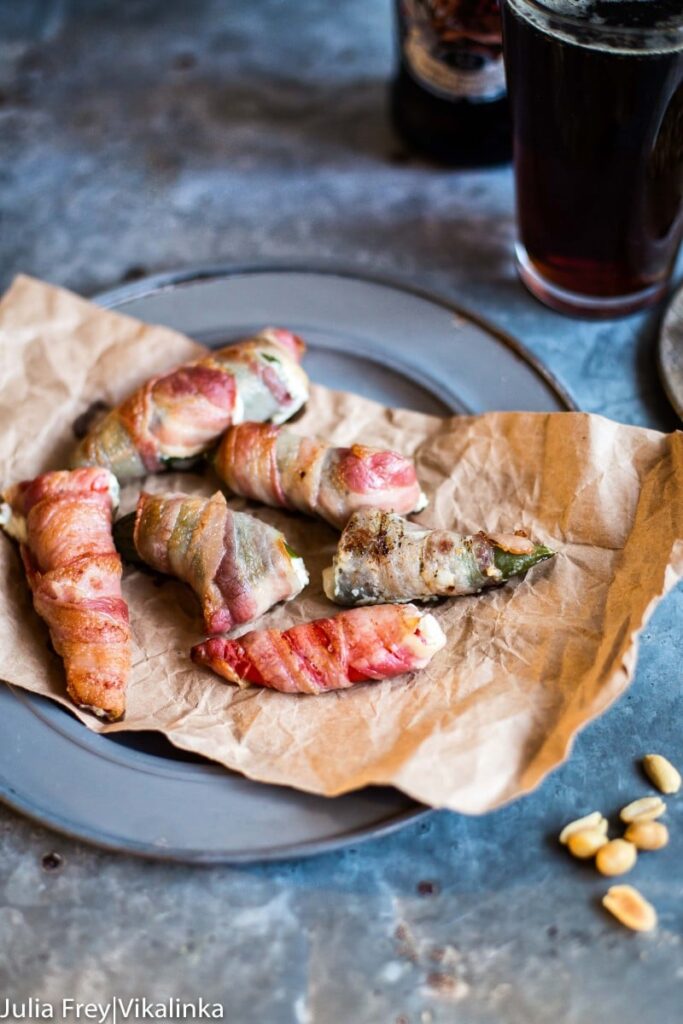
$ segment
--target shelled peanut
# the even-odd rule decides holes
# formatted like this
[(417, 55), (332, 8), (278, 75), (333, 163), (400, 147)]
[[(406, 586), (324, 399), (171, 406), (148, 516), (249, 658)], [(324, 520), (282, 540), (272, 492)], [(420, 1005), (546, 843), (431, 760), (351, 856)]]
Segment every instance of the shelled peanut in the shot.
[(664, 756), (656, 754), (648, 754), (643, 759), (643, 765), (645, 772), (652, 783), (663, 793), (668, 795), (677, 793), (681, 786), (681, 774)]
[(663, 823), (656, 821), (636, 821), (629, 824), (624, 834), (624, 838), (635, 845), (640, 851), (654, 851), (667, 845), (669, 840), (668, 830)]
[(642, 895), (638, 890), (629, 885), (618, 885), (611, 887), (602, 899), (602, 905), (621, 923), (633, 931), (651, 931), (657, 926), (657, 915), (654, 908)]
[[(609, 839), (608, 834), (608, 822), (599, 810), (568, 823), (560, 833), (559, 840), (575, 858), (586, 860), (594, 858), (596, 868), (601, 874), (612, 877), (627, 873), (636, 866), (639, 851), (654, 851), (665, 847), (670, 839), (667, 826), (658, 820), (666, 811), (666, 805), (660, 796), (645, 796), (634, 800), (621, 809), (619, 817), (626, 826), (623, 837)], [(657, 912), (632, 885), (615, 885), (609, 889), (602, 902), (604, 907), (625, 926), (635, 931), (648, 931), (657, 926)], [(663, 755), (649, 754), (643, 758), (643, 768), (653, 785), (665, 794), (676, 794), (681, 787), (681, 774)]]
[(621, 809), (620, 814), (621, 820), (626, 823), (651, 821), (661, 816), (666, 810), (666, 806), (661, 797), (642, 797), (630, 803)]
[(626, 873), (634, 867), (637, 859), (637, 847), (626, 839), (616, 838), (608, 842), (597, 851), (595, 864), (598, 871), (602, 874), (608, 876), (618, 876)]

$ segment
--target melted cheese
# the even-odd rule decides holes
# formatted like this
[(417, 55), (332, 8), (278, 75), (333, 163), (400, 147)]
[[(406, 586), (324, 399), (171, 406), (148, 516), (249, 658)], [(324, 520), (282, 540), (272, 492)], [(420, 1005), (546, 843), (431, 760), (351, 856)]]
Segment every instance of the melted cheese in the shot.
[(271, 418), (274, 424), (279, 425), (283, 423), (291, 417), (293, 413), (303, 406), (308, 398), (307, 380), (297, 364), (282, 363), (280, 367), (281, 376), (285, 383), (291, 399), (286, 408), (277, 411)]
[(0, 506), (0, 525), (5, 531), (10, 536), (20, 543), (27, 543), (27, 531), (25, 516), (15, 513), (7, 503), (2, 503)]
[(405, 647), (409, 649), (421, 663), (426, 663), (434, 654), (445, 646), (447, 639), (436, 618), (431, 613), (424, 614), (415, 630), (419, 630), (419, 637), (414, 634), (404, 640)]
[(303, 558), (299, 557), (295, 557), (291, 559), (293, 568), (302, 590), (309, 582), (309, 574), (306, 568)]

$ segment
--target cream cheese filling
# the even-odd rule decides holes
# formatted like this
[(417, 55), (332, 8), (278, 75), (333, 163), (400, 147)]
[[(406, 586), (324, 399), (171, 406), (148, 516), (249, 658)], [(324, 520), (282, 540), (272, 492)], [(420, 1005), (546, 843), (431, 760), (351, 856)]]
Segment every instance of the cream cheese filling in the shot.
[(28, 540), (27, 533), (26, 518), (22, 515), (14, 512), (9, 504), (3, 502), (0, 506), (0, 525), (6, 533), (20, 543), (26, 544)]
[(416, 630), (420, 635), (412, 634), (404, 640), (404, 646), (421, 661), (427, 661), (438, 651), (444, 647), (447, 641), (446, 637), (436, 618), (431, 613), (423, 614)]
[(109, 477), (108, 486), (113, 512), (118, 509), (120, 502), (120, 486), (117, 478), (111, 471), (107, 471)]
[(307, 379), (297, 364), (291, 365), (283, 362), (280, 367), (282, 371), (282, 377), (291, 398), (286, 407), (278, 410), (272, 415), (271, 419), (274, 424), (279, 425), (283, 423), (291, 417), (293, 413), (303, 406), (308, 398), (308, 392)]
[[(298, 556), (291, 558), (292, 566), (301, 589), (302, 591), (309, 582), (310, 577), (305, 565), (304, 559)], [(293, 597), (297, 595), (292, 595)]]
[(429, 504), (429, 499), (425, 493), (425, 492), (421, 490), (417, 503), (411, 514), (417, 514), (424, 510)]

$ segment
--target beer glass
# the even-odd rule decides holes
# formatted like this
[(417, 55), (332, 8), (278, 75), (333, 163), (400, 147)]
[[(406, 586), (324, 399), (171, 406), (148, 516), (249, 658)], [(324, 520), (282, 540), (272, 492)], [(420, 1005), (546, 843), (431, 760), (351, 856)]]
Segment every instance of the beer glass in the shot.
[(595, 317), (625, 315), (658, 300), (665, 292), (683, 231), (683, 0), (503, 0), (503, 31), (507, 77), (512, 109), (518, 231), (515, 256), (520, 277), (533, 294), (554, 309)]

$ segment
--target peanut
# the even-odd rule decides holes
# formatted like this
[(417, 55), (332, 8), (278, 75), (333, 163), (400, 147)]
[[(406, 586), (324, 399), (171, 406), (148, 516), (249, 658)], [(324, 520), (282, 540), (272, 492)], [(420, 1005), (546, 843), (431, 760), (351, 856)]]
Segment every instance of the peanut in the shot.
[(645, 900), (638, 890), (629, 885), (617, 885), (611, 887), (602, 899), (603, 906), (623, 925), (635, 931), (649, 931), (655, 928), (657, 924), (657, 915), (653, 906)]
[(569, 837), (574, 833), (586, 830), (599, 829), (606, 835), (607, 829), (607, 822), (599, 811), (595, 811), (581, 818), (568, 823), (562, 830), (559, 836), (559, 842), (567, 846)]
[(648, 777), (655, 786), (664, 794), (673, 794), (678, 792), (681, 786), (681, 774), (666, 758), (658, 754), (648, 754), (643, 759), (643, 767)]
[(663, 800), (659, 797), (643, 797), (632, 802), (620, 810), (620, 819), (626, 823), (630, 823), (636, 821), (649, 821), (660, 817), (666, 810), (666, 806)]
[(637, 855), (637, 850), (634, 844), (624, 839), (614, 839), (599, 848), (596, 855), (596, 867), (603, 875), (614, 876), (623, 874), (631, 870), (636, 863)]
[(624, 838), (635, 845), (637, 849), (648, 851), (657, 850), (667, 845), (669, 840), (669, 834), (665, 825), (657, 821), (635, 821), (629, 824), (624, 834)]
[(584, 829), (571, 833), (567, 841), (567, 847), (572, 855), (580, 859), (587, 859), (595, 855), (608, 841), (606, 836), (602, 830), (598, 828)]

